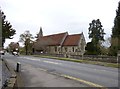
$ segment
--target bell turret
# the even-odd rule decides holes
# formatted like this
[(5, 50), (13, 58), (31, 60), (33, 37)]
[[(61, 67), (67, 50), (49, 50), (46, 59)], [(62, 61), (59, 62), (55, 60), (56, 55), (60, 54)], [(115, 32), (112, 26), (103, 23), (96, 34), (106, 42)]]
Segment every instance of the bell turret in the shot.
[(42, 37), (43, 35), (42, 27), (40, 27), (40, 31), (39, 32), (38, 37)]

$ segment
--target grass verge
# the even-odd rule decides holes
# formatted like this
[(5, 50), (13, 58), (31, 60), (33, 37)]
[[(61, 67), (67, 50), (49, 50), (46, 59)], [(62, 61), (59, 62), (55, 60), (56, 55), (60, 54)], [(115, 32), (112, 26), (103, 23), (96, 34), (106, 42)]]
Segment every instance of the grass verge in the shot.
[(109, 63), (96, 61), (89, 61), (84, 59), (82, 60), (75, 59), (67, 58), (55, 57), (51, 56), (47, 56), (37, 55), (32, 55), (35, 57), (48, 58), (60, 60), (69, 61), (73, 62), (82, 63), (90, 64), (99, 65), (103, 66), (116, 68), (120, 68), (120, 64), (113, 63)]

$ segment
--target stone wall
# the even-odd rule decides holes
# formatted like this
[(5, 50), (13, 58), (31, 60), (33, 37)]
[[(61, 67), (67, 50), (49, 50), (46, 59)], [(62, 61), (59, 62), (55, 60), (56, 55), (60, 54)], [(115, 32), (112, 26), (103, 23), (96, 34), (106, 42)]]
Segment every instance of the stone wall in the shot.
[[(83, 58), (83, 60), (98, 61), (103, 62), (113, 63), (117, 63), (117, 57), (109, 56), (104, 56), (90, 55), (84, 55)], [(82, 56), (72, 55), (71, 58), (80, 59), (82, 59)]]
[[(103, 56), (99, 55), (100, 56), (94, 55), (82, 55), (84, 56), (80, 55), (74, 55), (60, 54), (41, 54), (39, 55), (49, 56), (62, 57), (67, 57), (80, 60), (84, 60), (95, 61), (103, 62), (112, 63), (117, 63), (117, 57), (111, 56), (107, 56), (101, 55)], [(120, 61), (119, 60), (119, 62), (120, 62)]]
[(72, 55), (70, 54), (75, 55), (82, 55), (84, 53), (84, 49), (82, 52), (81, 49), (79, 46), (66, 46), (62, 47), (58, 46), (51, 46), (48, 48), (49, 52), (47, 53), (54, 54), (63, 54)]

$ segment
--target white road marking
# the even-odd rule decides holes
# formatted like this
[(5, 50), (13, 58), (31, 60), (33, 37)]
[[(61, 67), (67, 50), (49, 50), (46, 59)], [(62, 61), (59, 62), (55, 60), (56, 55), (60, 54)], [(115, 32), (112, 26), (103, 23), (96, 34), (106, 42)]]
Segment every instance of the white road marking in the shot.
[(21, 58), (28, 59), (29, 60), (40, 61), (40, 59), (31, 58), (25, 57), (18, 57)]
[[(31, 58), (27, 57), (18, 57), (20, 58), (24, 58), (25, 59), (37, 61), (42, 61), (40, 59)], [(54, 64), (59, 65), (63, 64), (61, 63), (49, 61), (43, 61), (44, 62)], [(106, 70), (102, 70), (94, 69), (92, 70), (99, 71), (108, 71)]]
[(100, 71), (108, 71), (106, 70), (99, 70), (101, 69), (97, 70), (99, 69), (95, 69), (93, 70)]
[(61, 66), (61, 63), (54, 62), (50, 61), (42, 61), (44, 62), (54, 64), (59, 65), (60, 64)]
[[(26, 57), (18, 57), (20, 58), (24, 58), (25, 59), (37, 61), (42, 61), (39, 59), (32, 58)], [(59, 65), (63, 64), (61, 63), (49, 61), (44, 60), (43, 62), (48, 63)]]

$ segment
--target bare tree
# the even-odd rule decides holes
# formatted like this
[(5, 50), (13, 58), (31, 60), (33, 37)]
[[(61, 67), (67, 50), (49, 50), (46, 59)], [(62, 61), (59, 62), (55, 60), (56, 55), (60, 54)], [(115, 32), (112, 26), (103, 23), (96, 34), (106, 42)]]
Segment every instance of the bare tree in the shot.
[(111, 43), (111, 37), (107, 37), (105, 40), (105, 41), (102, 42), (102, 46), (109, 47), (110, 47)]
[(28, 51), (30, 44), (32, 41), (31, 39), (33, 39), (32, 34), (30, 34), (30, 31), (26, 30), (28, 31), (26, 31), (22, 34), (20, 36), (20, 42), (24, 42), (23, 43), (25, 47), (26, 55), (28, 54)]

